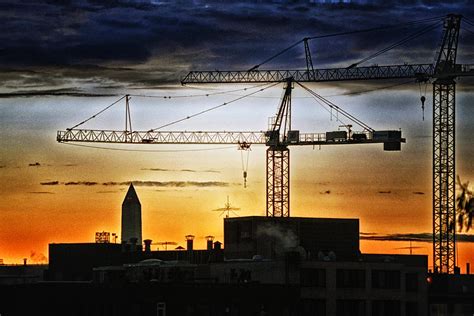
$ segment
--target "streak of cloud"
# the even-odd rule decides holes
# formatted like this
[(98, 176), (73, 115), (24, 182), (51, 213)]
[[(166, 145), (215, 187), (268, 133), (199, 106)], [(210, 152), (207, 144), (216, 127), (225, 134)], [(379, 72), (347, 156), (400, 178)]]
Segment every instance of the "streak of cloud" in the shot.
[(50, 186), (59, 185), (59, 181), (50, 181), (46, 182), (40, 182), (41, 185)]
[[(388, 234), (366, 233), (361, 232), (359, 237), (363, 240), (391, 241), (406, 241), (429, 242), (433, 241), (432, 233), (418, 233), (396, 234)], [(474, 235), (464, 234), (456, 234), (456, 240), (460, 242), (474, 242)]]
[(149, 171), (168, 172), (181, 172), (200, 173), (220, 173), (220, 171), (211, 169), (205, 170), (185, 169), (176, 169), (158, 168), (143, 168), (140, 170)]
[(148, 181), (116, 182), (112, 181), (100, 183), (92, 181), (70, 181), (66, 182), (52, 181), (47, 182), (40, 182), (41, 185), (50, 186), (56, 185), (75, 186), (94, 186), (98, 185), (109, 186), (128, 186), (132, 182), (134, 186), (151, 187), (172, 187), (176, 188), (193, 187), (227, 187), (232, 184), (227, 182), (211, 181), (167, 181), (162, 182), (160, 181)]
[(67, 186), (70, 185), (76, 185), (91, 186), (98, 185), (98, 183), (97, 182), (87, 181), (69, 181), (71, 182), (66, 182), (63, 184)]
[[(212, 181), (205, 181), (201, 182), (193, 181), (167, 181), (163, 182), (159, 181), (132, 181), (134, 186), (155, 187), (175, 187), (179, 188), (188, 187), (226, 187), (230, 184), (226, 182)], [(102, 185), (109, 186), (118, 185), (120, 186), (129, 185), (131, 182), (106, 182)]]
[(26, 192), (29, 194), (41, 194), (39, 195), (44, 194), (54, 194), (54, 192), (44, 191), (32, 191), (30, 192)]

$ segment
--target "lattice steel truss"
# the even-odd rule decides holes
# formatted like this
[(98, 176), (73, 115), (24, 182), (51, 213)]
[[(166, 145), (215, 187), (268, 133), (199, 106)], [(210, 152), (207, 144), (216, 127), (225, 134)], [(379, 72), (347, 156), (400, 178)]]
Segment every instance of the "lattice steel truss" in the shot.
[(454, 273), (456, 253), (455, 242), (456, 223), (455, 188), (455, 102), (455, 77), (449, 74), (456, 72), (456, 59), (461, 15), (448, 15), (444, 22), (444, 35), (435, 69), (435, 74), (438, 78), (433, 82), (433, 251), (434, 271), (440, 273)]
[(266, 160), (267, 164), (267, 173), (266, 171), (267, 179), (266, 189), (267, 191), (266, 216), (273, 217), (290, 217), (290, 188), (289, 184), (290, 174), (290, 158), (289, 149), (285, 146), (272, 146), (267, 149), (267, 156)]
[(441, 273), (453, 273), (455, 265), (455, 220), (456, 216), (455, 211), (455, 85), (454, 81), (443, 82), (443, 80), (437, 80), (433, 86), (433, 159), (433, 245), (434, 271)]

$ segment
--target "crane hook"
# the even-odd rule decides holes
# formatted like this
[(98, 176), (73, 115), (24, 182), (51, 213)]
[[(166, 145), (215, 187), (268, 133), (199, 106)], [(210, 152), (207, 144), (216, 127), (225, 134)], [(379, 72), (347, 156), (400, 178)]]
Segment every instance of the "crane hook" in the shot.
[(424, 106), (426, 99), (424, 95), (422, 95), (420, 99), (421, 100), (422, 116), (423, 122), (424, 120), (424, 114), (425, 104)]
[[(247, 186), (247, 174), (249, 158), (249, 153), (251, 149), (251, 144), (249, 143), (244, 142), (240, 143), (239, 141), (238, 147), (239, 145), (238, 149), (241, 150), (241, 157), (243, 174), (243, 178), (244, 182), (243, 185), (245, 189)], [(246, 151), (246, 162), (244, 165), (244, 157), (243, 152)]]

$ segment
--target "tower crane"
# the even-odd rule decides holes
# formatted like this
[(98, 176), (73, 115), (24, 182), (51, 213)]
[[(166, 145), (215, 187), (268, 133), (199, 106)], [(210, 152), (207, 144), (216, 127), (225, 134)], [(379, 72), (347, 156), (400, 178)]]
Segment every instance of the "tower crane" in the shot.
[[(457, 15), (448, 15), (444, 20), (444, 32), (439, 54), (435, 64), (413, 64), (361, 67), (354, 64), (346, 68), (314, 69), (307, 37), (301, 41), (305, 44), (306, 70), (260, 70), (258, 65), (247, 71), (192, 71), (184, 77), (181, 84), (220, 83), (285, 83), (285, 91), (278, 108), (277, 114), (267, 131), (194, 131), (132, 131), (128, 105), (129, 97), (125, 96), (128, 119), (124, 131), (106, 130), (88, 130), (72, 128), (57, 133), (57, 142), (91, 142), (137, 144), (236, 144), (244, 148), (254, 144), (267, 145), (266, 158), (266, 216), (290, 217), (290, 166), (289, 146), (360, 144), (383, 143), (386, 151), (400, 150), (405, 139), (401, 137), (401, 131), (376, 131), (330, 102), (313, 92), (302, 84), (308, 82), (321, 82), (384, 79), (412, 78), (421, 81), (433, 80), (433, 213), (433, 238), (434, 270), (438, 272), (450, 273), (454, 272), (455, 230), (450, 229), (450, 223), (455, 223), (455, 180), (454, 157), (455, 141), (454, 137), (455, 117), (455, 81), (457, 77), (474, 75), (474, 66), (456, 64), (457, 47), (461, 17)], [(349, 130), (349, 135), (331, 132), (323, 133), (301, 133), (291, 127), (291, 93), (295, 83), (312, 94), (316, 98), (343, 114), (353, 122), (362, 128), (362, 132), (356, 133)], [(346, 125), (349, 129), (353, 126)]]
[(354, 64), (346, 68), (314, 69), (308, 44), (308, 37), (302, 40), (305, 46), (306, 70), (259, 70), (259, 64), (248, 71), (192, 71), (184, 77), (181, 84), (198, 83), (240, 83), (281, 82), (291, 78), (299, 82), (330, 82), (360, 80), (391, 79), (410, 78), (426, 82), (431, 80), (433, 85), (433, 161), (432, 187), (433, 215), (433, 262), (434, 272), (443, 273), (453, 273), (455, 266), (455, 230), (453, 226), (456, 221), (455, 204), (455, 111), (456, 78), (467, 76), (474, 76), (474, 68), (472, 64), (456, 64), (458, 44), (462, 15), (450, 14), (444, 18), (442, 39), (436, 59), (435, 64), (412, 64), (360, 67)]
[(106, 143), (137, 144), (235, 144), (241, 149), (247, 149), (252, 145), (267, 145), (266, 190), (266, 216), (277, 217), (290, 217), (290, 178), (289, 151), (288, 146), (310, 146), (354, 144), (368, 144), (381, 143), (386, 151), (401, 151), (401, 143), (405, 141), (400, 130), (392, 130), (376, 131), (358, 119), (334, 104), (315, 93), (308, 88), (299, 83), (303, 87), (313, 94), (313, 96), (362, 128), (362, 131), (348, 134), (344, 131), (320, 133), (302, 133), (291, 128), (291, 93), (294, 83), (290, 77), (285, 83), (284, 93), (277, 111), (277, 115), (273, 119), (267, 131), (162, 131), (158, 130), (138, 131), (130, 130), (131, 123), (129, 105), (129, 94), (124, 97), (126, 105), (126, 119), (125, 130), (96, 130), (71, 128), (57, 132), (57, 141), (62, 143), (71, 142)]

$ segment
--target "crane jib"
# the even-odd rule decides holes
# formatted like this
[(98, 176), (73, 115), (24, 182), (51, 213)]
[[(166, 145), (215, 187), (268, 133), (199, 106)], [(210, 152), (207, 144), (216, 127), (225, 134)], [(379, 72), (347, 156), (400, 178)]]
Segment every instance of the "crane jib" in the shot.
[[(340, 68), (305, 70), (265, 70), (243, 71), (191, 71), (181, 81), (182, 84), (198, 83), (245, 83), (284, 82), (289, 78), (293, 78), (294, 81), (301, 82), (320, 82), (379, 79), (399, 79), (408, 78), (419, 79), (420, 77), (431, 78), (448, 75), (448, 74), (435, 74), (435, 68), (433, 64), (404, 64), (402, 65), (395, 65), (381, 66), (375, 65), (367, 67)], [(454, 67), (454, 72), (449, 75), (454, 76), (474, 76), (474, 64), (459, 64)]]
[(275, 146), (280, 145), (284, 146), (327, 145), (358, 144), (365, 144), (384, 143), (384, 150), (400, 150), (400, 143), (404, 143), (406, 139), (401, 137), (401, 131), (397, 130), (391, 131), (353, 132), (349, 134), (344, 131), (340, 131), (320, 133), (304, 133), (294, 130), (288, 132), (288, 137), (283, 139), (274, 131), (250, 131), (246, 132), (234, 131), (134, 131), (97, 130), (72, 129), (64, 131), (57, 131), (57, 141), (62, 143), (73, 142), (104, 143), (141, 144), (207, 144), (211, 145), (216, 144), (257, 145)]

